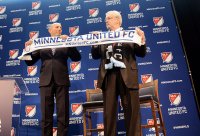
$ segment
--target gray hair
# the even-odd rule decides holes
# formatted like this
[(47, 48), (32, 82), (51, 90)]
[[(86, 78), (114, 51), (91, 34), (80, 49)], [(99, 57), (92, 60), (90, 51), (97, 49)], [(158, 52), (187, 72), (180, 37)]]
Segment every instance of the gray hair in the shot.
[(53, 28), (52, 27), (52, 26), (57, 25), (61, 25), (61, 23), (56, 22), (51, 24), (50, 24), (48, 28), (49, 29)]
[(122, 24), (122, 17), (120, 12), (115, 10), (111, 10), (113, 11), (108, 11), (106, 14), (106, 18), (109, 16), (113, 15), (114, 16), (119, 19), (120, 23), (120, 27)]

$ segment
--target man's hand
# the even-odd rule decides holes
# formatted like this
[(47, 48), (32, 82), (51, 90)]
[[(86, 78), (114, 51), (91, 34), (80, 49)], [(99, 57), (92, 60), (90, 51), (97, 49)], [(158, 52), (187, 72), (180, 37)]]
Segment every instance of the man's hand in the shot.
[(144, 33), (140, 28), (136, 27), (135, 30), (137, 34), (141, 37), (141, 42), (143, 46), (146, 42), (145, 34)]
[(30, 38), (29, 41), (25, 42), (25, 51), (29, 51), (31, 49), (29, 47), (33, 42)]
[(61, 35), (60, 38), (64, 40), (68, 38), (70, 36), (66, 35)]
[(30, 46), (31, 45), (33, 41), (30, 39), (29, 41), (25, 42), (25, 47)]

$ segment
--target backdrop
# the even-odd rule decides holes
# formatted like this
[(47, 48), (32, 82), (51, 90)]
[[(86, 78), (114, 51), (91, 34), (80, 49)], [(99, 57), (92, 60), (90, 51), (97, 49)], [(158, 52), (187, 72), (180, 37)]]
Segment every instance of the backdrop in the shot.
[[(139, 73), (139, 82), (142, 83), (148, 82), (154, 79), (158, 79), (159, 83), (159, 95), (162, 106), (163, 117), (168, 136), (178, 136), (176, 135), (186, 136), (190, 135), (197, 136), (200, 132), (199, 128), (200, 124), (190, 77), (187, 62), (182, 46), (175, 19), (173, 10), (171, 5), (171, 1), (167, 0), (14, 0), (0, 0), (0, 75), (4, 77), (23, 77), (24, 80), (29, 90), (29, 93), (14, 96), (13, 119), (13, 130), (21, 136), (38, 136), (40, 133), (40, 122), (41, 118), (39, 90), (38, 86), (39, 78), (40, 62), (33, 66), (27, 67), (24, 61), (17, 60), (17, 56), (21, 55), (24, 43), (31, 38), (44, 37), (50, 36), (47, 30), (48, 25), (55, 22), (61, 22), (63, 29), (63, 33), (72, 36), (86, 34), (92, 31), (106, 31), (105, 22), (105, 13), (110, 10), (117, 10), (121, 12), (123, 19), (122, 27), (126, 30), (130, 30), (139, 27), (146, 32), (147, 44), (147, 54), (145, 58), (137, 58)], [(71, 85), (70, 90), (70, 103), (69, 107), (70, 111), (70, 135), (83, 135), (82, 118), (82, 103), (86, 101), (85, 94), (85, 90), (94, 88), (96, 83), (99, 61), (91, 58), (90, 51), (91, 47), (78, 47), (82, 57), (82, 61), (74, 63), (69, 60), (68, 62)], [(123, 126), (123, 111), (119, 102), (118, 125), (118, 135), (125, 135), (125, 131)], [(142, 119), (142, 123), (151, 122), (151, 113), (149, 109), (141, 109)], [(94, 127), (102, 127), (102, 113), (96, 113), (93, 122), (97, 123)], [(154, 129), (147, 129), (142, 132), (147, 136), (154, 136)], [(56, 133), (56, 122), (53, 129), (55, 135)], [(56, 121), (56, 112), (54, 115)], [(95, 135), (101, 135), (100, 133)]]

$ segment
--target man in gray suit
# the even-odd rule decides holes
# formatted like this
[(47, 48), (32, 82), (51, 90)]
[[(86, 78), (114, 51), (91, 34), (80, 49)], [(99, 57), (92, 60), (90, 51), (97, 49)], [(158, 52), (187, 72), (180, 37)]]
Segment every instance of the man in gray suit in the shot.
[[(54, 103), (54, 95), (56, 99), (57, 122), (58, 126), (57, 127), (57, 134), (60, 136), (66, 136), (68, 130), (69, 118), (69, 92), (68, 94), (70, 84), (68, 72), (67, 61), (69, 57), (72, 61), (79, 61), (81, 58), (80, 54), (76, 48), (72, 47), (68, 48), (46, 49), (44, 49), (36, 51), (30, 54), (33, 60), (29, 61), (25, 61), (28, 66), (35, 64), (40, 58), (41, 60), (40, 79), (40, 92), (41, 100), (42, 122), (42, 136), (52, 136), (53, 123)], [(51, 36), (52, 37), (59, 36), (63, 39), (65, 39), (69, 36), (65, 35), (61, 35), (62, 33), (62, 27), (60, 23), (53, 23), (49, 28), (49, 32)], [(32, 43), (31, 39), (25, 43), (25, 46), (28, 46), (32, 44)]]
[[(140, 46), (136, 44), (126, 43), (115, 43), (108, 45), (92, 46), (91, 52), (93, 59), (101, 59), (100, 64), (98, 76), (98, 83), (97, 87), (103, 89), (104, 113), (104, 136), (116, 136), (117, 113), (118, 95), (120, 95), (122, 104), (124, 111), (125, 118), (126, 136), (140, 136), (140, 106), (139, 102), (138, 81), (138, 71), (136, 61), (136, 56), (143, 57), (145, 56), (146, 52), (145, 37), (144, 32), (140, 29), (136, 27), (136, 33), (141, 37), (142, 45)], [(106, 20), (106, 26), (109, 31), (119, 31), (123, 30), (122, 26), (122, 19), (121, 14), (117, 11), (109, 11), (106, 14), (105, 22)]]

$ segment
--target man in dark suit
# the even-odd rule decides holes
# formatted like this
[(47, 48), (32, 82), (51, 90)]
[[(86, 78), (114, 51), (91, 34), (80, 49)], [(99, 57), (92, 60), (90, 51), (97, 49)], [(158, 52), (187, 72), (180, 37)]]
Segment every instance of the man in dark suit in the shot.
[[(138, 73), (136, 61), (136, 56), (144, 57), (146, 53), (146, 49), (144, 32), (138, 28), (136, 28), (136, 32), (141, 38), (142, 45), (140, 46), (136, 44), (126, 43), (116, 43), (109, 45), (92, 46), (92, 50), (91, 51), (93, 59), (101, 59), (100, 64), (98, 76), (98, 83), (97, 87), (103, 89), (104, 113), (104, 136), (116, 136), (117, 112), (118, 99), (118, 95), (120, 95), (123, 108), (124, 110), (125, 118), (126, 136), (140, 136), (140, 106), (139, 102), (138, 81)], [(106, 20), (106, 26), (109, 31), (117, 31), (124, 30), (121, 28), (122, 20), (121, 14), (117, 11), (109, 11), (106, 14), (105, 22)]]
[[(35, 64), (39, 59), (41, 59), (40, 80), (40, 92), (41, 100), (42, 122), (42, 136), (52, 136), (53, 123), (54, 103), (54, 96), (56, 99), (57, 122), (58, 125), (57, 128), (57, 134), (60, 136), (66, 136), (68, 130), (69, 118), (69, 96), (68, 92), (70, 84), (68, 72), (67, 61), (68, 57), (69, 58), (73, 61), (79, 61), (81, 58), (80, 54), (76, 48), (72, 47), (70, 48), (44, 49), (37, 51), (36, 51), (31, 54), (32, 60), (30, 61), (25, 61), (28, 66)], [(63, 39), (65, 39), (69, 36), (65, 35), (61, 35), (62, 31), (62, 27), (60, 23), (53, 23), (49, 28), (49, 32), (51, 36), (52, 37), (59, 36)], [(28, 46), (32, 44), (32, 43), (31, 39), (25, 43), (25, 46)]]

